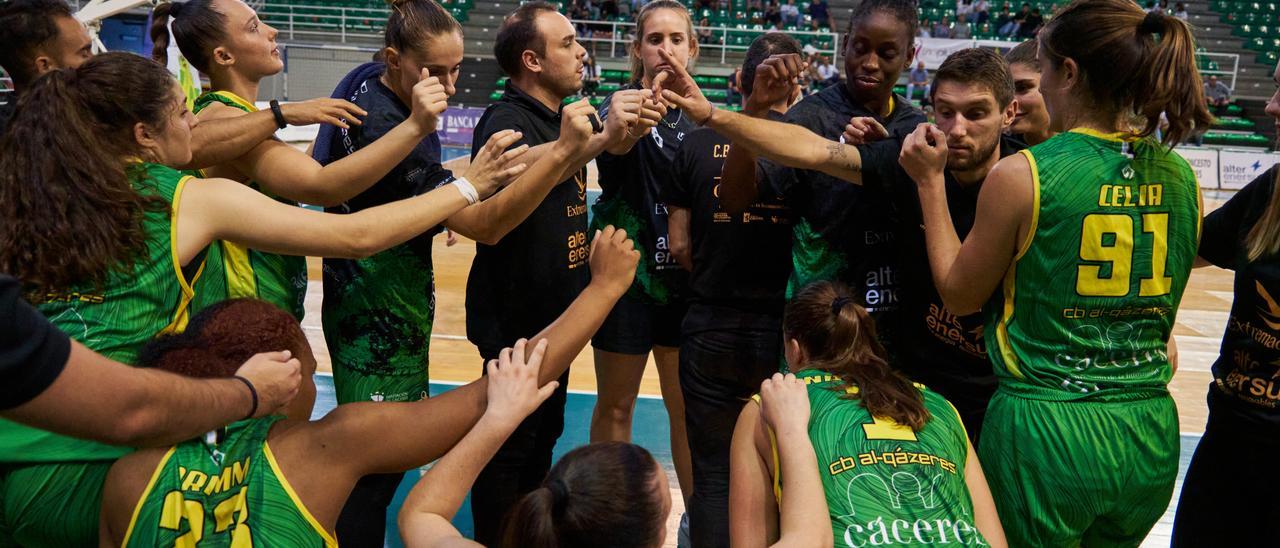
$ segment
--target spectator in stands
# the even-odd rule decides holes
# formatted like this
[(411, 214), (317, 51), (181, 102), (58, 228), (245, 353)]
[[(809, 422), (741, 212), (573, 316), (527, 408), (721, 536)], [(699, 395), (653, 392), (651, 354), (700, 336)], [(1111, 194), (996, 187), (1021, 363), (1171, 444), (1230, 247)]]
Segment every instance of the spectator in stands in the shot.
[(788, 26), (798, 26), (800, 21), (800, 14), (799, 7), (795, 5), (795, 0), (786, 0), (786, 4), (783, 4), (780, 8), (782, 24)]
[(711, 25), (707, 17), (702, 17), (697, 24), (699, 28), (697, 31), (700, 43), (714, 43), (713, 34), (714, 34), (710, 27)]
[(593, 97), (595, 96), (601, 81), (595, 57), (588, 51), (583, 60), (583, 94)]
[(1037, 34), (1043, 24), (1044, 19), (1039, 8), (1034, 8), (1019, 25), (1018, 32), (1018, 36), (1023, 40), (1034, 38)]
[(932, 34), (933, 38), (951, 38), (952, 32), (951, 25), (948, 17), (944, 15), (938, 22), (933, 25)]
[(817, 65), (816, 70), (817, 78), (816, 82), (818, 89), (824, 89), (831, 85), (838, 84), (840, 80), (839, 70), (829, 60), (825, 55), (817, 55)]
[(809, 10), (809, 16), (822, 27), (832, 28), (832, 25), (829, 12), (829, 6), (826, 0), (814, 0), (810, 3)]
[(749, 12), (760, 12), (764, 11), (764, 4), (762, 0), (748, 0), (747, 4), (747, 8)]
[(1010, 6), (1006, 3), (1002, 7), (1000, 12), (995, 19), (995, 27), (1000, 37), (1007, 37), (1012, 35), (1016, 30), (1016, 24), (1014, 20), (1014, 16), (1010, 11)]
[(619, 14), (619, 10), (617, 0), (604, 0), (600, 5), (600, 12), (601, 16), (607, 19), (616, 19)]
[(969, 16), (973, 13), (974, 7), (973, 0), (957, 0), (955, 13), (957, 17), (962, 16)]
[(1002, 34), (1006, 36), (1020, 36), (1020, 31), (1031, 14), (1031, 8), (1029, 3), (1024, 2), (1019, 12), (1012, 17), (1011, 23), (1007, 28), (1007, 32), (1002, 27)]
[(977, 0), (974, 5), (973, 13), (971, 18), (975, 25), (981, 25), (987, 22), (990, 17), (989, 12), (990, 6), (988, 0)]
[(1210, 75), (1204, 85), (1204, 93), (1215, 115), (1220, 116), (1224, 114), (1231, 101), (1232, 90), (1223, 82), (1218, 79), (1216, 75)]
[(1189, 13), (1188, 13), (1184, 3), (1179, 2), (1175, 5), (1175, 9), (1173, 15), (1176, 17), (1185, 21), (1189, 21)]
[(772, 26), (781, 22), (781, 17), (780, 6), (778, 0), (769, 0), (769, 3), (765, 10), (764, 19), (766, 26)]
[(917, 34), (917, 38), (931, 38), (930, 26), (931, 26), (928, 20), (923, 18), (919, 21)]
[(730, 105), (740, 105), (743, 98), (741, 91), (740, 82), (742, 75), (741, 67), (737, 67), (729, 79), (727, 87), (728, 91), (727, 96), (727, 103)]
[(929, 75), (927, 70), (923, 61), (919, 61), (916, 67), (910, 71), (909, 75), (906, 95), (908, 99), (915, 99), (914, 91), (918, 86), (923, 90), (920, 102), (922, 105), (927, 101), (930, 94)]
[(957, 17), (957, 21), (954, 26), (951, 37), (954, 39), (968, 39), (972, 38), (972, 30), (971, 26), (967, 21), (967, 14), (959, 14)]

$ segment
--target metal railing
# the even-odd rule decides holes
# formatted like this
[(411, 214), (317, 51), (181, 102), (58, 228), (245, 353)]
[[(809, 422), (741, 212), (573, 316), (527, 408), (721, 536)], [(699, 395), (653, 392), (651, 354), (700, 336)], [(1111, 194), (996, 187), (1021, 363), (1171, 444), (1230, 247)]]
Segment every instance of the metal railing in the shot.
[(1237, 77), (1239, 72), (1240, 58), (1239, 54), (1227, 53), (1214, 53), (1202, 52), (1196, 54), (1198, 64), (1201, 59), (1208, 60), (1217, 64), (1218, 69), (1200, 69), (1201, 74), (1205, 76), (1214, 75), (1218, 76), (1220, 79), (1225, 80), (1229, 77), (1228, 87), (1235, 93)]
[(382, 8), (368, 8), (336, 7), (317, 5), (293, 5), (268, 2), (264, 2), (257, 11), (260, 18), (275, 28), (288, 40), (303, 38), (327, 40), (335, 40), (340, 43), (346, 43), (349, 37), (380, 38), (390, 10)]
[[(596, 59), (609, 58), (620, 58), (629, 56), (629, 48), (633, 38), (635, 24), (631, 22), (576, 20), (570, 20), (579, 30), (579, 41), (589, 50)], [(724, 65), (730, 52), (745, 52), (755, 37), (770, 32), (785, 32), (766, 29), (720, 26), (698, 27), (700, 57), (705, 59), (719, 49), (719, 62)], [(804, 43), (812, 44), (819, 53), (831, 56), (833, 66), (839, 66), (839, 34), (834, 32), (784, 31), (789, 35)], [(733, 43), (736, 37), (747, 38), (742, 45)], [(708, 30), (711, 40), (701, 37)]]

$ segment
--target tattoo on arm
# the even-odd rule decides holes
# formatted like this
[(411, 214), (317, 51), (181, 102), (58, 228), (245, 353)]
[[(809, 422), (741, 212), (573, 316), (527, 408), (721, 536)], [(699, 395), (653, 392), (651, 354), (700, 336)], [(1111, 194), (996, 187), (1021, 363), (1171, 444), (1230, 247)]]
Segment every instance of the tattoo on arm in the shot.
[(843, 168), (856, 173), (860, 171), (860, 162), (856, 162), (848, 156), (845, 144), (834, 142), (827, 145), (828, 155), (828, 162), (835, 164)]

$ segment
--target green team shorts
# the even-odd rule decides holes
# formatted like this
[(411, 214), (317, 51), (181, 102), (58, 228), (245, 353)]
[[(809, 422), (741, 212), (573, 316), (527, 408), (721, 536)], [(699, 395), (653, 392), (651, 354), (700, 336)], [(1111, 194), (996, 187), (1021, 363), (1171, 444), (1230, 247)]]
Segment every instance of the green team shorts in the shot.
[(92, 461), (86, 462), (10, 465), (0, 466), (0, 546), (48, 547), (57, 546), (97, 546), (98, 540), (99, 518), (105, 479), (113, 461)]
[(1003, 386), (993, 397), (986, 416), (978, 453), (1010, 546), (1138, 546), (1169, 506), (1177, 472), (1180, 452), (1178, 417), (1173, 399), (1168, 393), (1105, 401), (1052, 401), (1023, 398), (1009, 393)]

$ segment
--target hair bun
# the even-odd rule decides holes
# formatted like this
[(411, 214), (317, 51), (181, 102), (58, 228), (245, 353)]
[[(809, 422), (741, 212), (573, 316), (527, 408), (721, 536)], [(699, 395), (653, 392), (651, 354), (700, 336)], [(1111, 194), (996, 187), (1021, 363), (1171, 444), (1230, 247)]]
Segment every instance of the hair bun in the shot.
[(1165, 29), (1166, 16), (1155, 11), (1151, 11), (1146, 14), (1138, 29), (1139, 33), (1154, 34), (1162, 33)]

